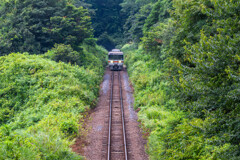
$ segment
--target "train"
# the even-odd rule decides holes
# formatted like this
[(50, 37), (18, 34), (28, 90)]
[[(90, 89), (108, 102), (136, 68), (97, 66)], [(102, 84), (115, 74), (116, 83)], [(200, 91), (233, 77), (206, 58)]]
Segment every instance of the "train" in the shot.
[(112, 49), (108, 54), (108, 63), (110, 70), (115, 71), (113, 70), (117, 71), (115, 70), (119, 71), (123, 70), (124, 60), (124, 56), (123, 51), (122, 53), (120, 49)]

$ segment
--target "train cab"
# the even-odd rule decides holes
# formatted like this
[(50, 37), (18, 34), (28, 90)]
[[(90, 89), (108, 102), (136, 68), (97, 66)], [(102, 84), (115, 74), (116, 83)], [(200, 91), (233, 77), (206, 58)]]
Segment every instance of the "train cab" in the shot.
[(118, 49), (114, 49), (108, 53), (108, 62), (110, 70), (123, 70), (124, 58), (123, 52), (122, 52)]

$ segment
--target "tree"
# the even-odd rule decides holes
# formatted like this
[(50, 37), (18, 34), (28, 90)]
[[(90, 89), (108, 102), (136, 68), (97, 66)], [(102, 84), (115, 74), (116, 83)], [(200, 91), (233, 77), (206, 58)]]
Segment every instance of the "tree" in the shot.
[(49, 49), (53, 47), (55, 43), (70, 44), (74, 49), (78, 50), (78, 45), (82, 43), (85, 38), (92, 37), (91, 20), (88, 14), (87, 10), (82, 7), (77, 8), (70, 3), (65, 0), (15, 0), (9, 0), (11, 1), (6, 1), (1, 9), (1, 18), (3, 22), (0, 25), (0, 32), (2, 35), (0, 41), (0, 49), (1, 55), (7, 54), (13, 52), (24, 52), (35, 53), (37, 54), (46, 52)]
[(133, 41), (134, 42), (138, 43), (140, 42), (140, 38), (143, 37), (143, 27), (145, 23), (145, 21), (150, 13), (154, 4), (158, 1), (156, 0), (149, 0), (145, 1), (141, 0), (124, 0), (123, 3), (121, 3), (122, 8), (122, 12), (127, 15), (127, 18), (124, 25), (124, 35), (126, 40), (125, 42)]
[(169, 11), (172, 9), (173, 9), (172, 6), (172, 0), (158, 0), (160, 1), (156, 2), (152, 8), (151, 12), (147, 18), (143, 28), (143, 32), (150, 31), (148, 30), (152, 29), (153, 25), (155, 25), (155, 24), (164, 22), (164, 20), (170, 17)]

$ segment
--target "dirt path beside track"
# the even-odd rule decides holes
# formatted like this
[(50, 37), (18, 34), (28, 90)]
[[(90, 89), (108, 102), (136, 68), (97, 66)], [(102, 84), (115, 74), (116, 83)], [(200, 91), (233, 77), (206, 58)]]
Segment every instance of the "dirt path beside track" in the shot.
[[(106, 70), (103, 81), (101, 85), (100, 95), (98, 103), (95, 109), (91, 112), (89, 120), (87, 121), (86, 128), (89, 131), (84, 142), (78, 138), (75, 145), (73, 145), (73, 151), (85, 156), (87, 160), (99, 160), (104, 159), (106, 153), (104, 145), (108, 130), (108, 124), (109, 102), (110, 93), (111, 73), (107, 68)], [(121, 71), (122, 82), (123, 96), (123, 101), (125, 116), (126, 131), (128, 144), (129, 156), (129, 160), (147, 160), (148, 157), (145, 151), (146, 140), (142, 139), (142, 133), (140, 129), (137, 115), (133, 108), (134, 99), (132, 94), (133, 90), (130, 86), (127, 71)], [(81, 142), (86, 144), (83, 148)]]

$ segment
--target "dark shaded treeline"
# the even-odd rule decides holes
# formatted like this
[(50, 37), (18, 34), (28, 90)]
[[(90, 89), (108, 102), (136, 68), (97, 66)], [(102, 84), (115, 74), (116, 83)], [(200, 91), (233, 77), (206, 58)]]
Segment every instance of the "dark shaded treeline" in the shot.
[(94, 0), (86, 1), (80, 0), (75, 4), (81, 4), (87, 8), (93, 11), (92, 14), (92, 21), (94, 30), (94, 35), (98, 39), (97, 43), (103, 46), (109, 50), (114, 48), (116, 46), (120, 47), (124, 44), (131, 41), (136, 42), (140, 42), (140, 38), (144, 35), (142, 29), (144, 25), (145, 21), (150, 13), (154, 3), (158, 0), (144, 0), (146, 1), (140, 0), (135, 2), (134, 0)]
[(121, 8), (120, 3), (122, 3), (122, 0), (93, 0), (89, 1), (85, 1), (85, 3), (87, 3), (91, 5), (90, 9), (94, 10), (92, 17), (93, 26), (94, 30), (94, 34), (98, 39), (97, 43), (100, 45), (104, 46), (105, 48), (109, 50), (113, 49), (116, 45), (123, 43), (123, 25), (125, 22), (126, 16), (127, 15), (122, 12), (121, 13), (122, 6)]

